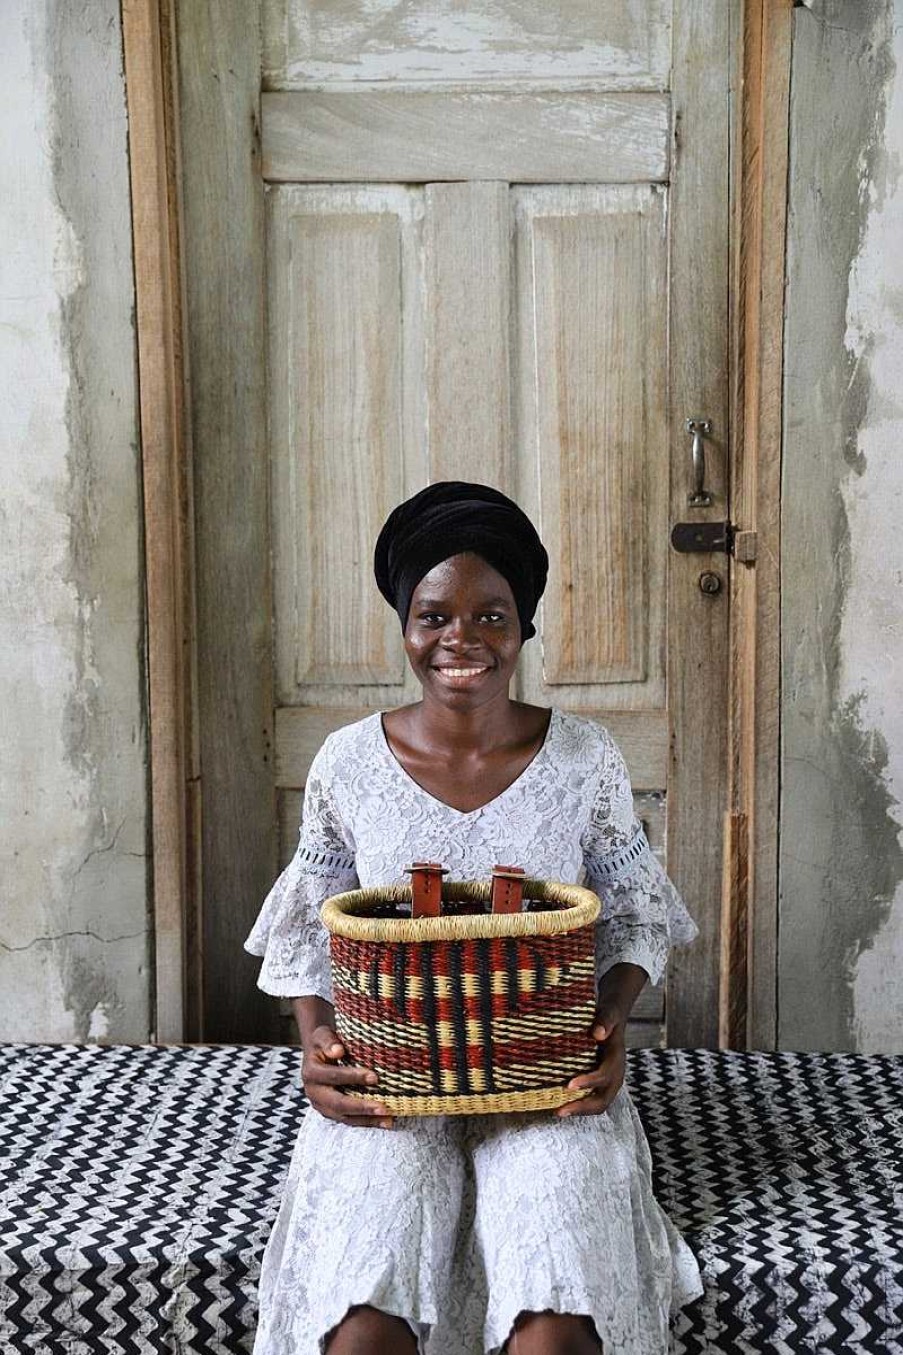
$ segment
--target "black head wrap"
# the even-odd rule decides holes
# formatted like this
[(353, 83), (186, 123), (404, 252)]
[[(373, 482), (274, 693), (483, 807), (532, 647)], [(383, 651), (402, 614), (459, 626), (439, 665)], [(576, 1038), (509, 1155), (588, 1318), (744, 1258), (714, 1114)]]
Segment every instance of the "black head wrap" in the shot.
[(516, 503), (497, 490), (484, 485), (453, 481), (432, 484), (392, 510), (379, 535), (375, 550), (374, 569), (379, 590), (398, 613), (404, 630), (412, 596), (420, 580), (439, 563), (459, 553), (472, 552), (486, 560), (510, 585), (517, 608), (523, 641), (536, 634), (532, 619), (546, 583), (549, 558), (532, 523)]

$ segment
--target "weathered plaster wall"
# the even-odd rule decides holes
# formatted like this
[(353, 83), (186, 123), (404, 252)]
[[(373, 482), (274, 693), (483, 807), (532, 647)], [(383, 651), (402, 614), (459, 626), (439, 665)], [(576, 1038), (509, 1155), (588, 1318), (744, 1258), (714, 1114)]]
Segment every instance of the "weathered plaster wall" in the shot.
[(903, 0), (814, 0), (795, 14), (791, 104), (791, 167), (785, 355), (786, 419), (783, 498), (783, 755), (778, 1030), (781, 1047), (903, 1051), (903, 531), (903, 182)]
[(0, 64), (3, 134), (0, 140), (0, 365), (4, 390), (0, 402), (0, 743), (0, 1040), (144, 1040), (149, 1033), (145, 754), (137, 437), (127, 145), (118, 0), (4, 0)]

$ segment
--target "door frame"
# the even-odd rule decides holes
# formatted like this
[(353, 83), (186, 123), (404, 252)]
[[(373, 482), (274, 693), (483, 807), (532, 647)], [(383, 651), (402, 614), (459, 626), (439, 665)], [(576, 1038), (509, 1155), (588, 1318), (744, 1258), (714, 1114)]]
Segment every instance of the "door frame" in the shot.
[(728, 806), (725, 826), (718, 1042), (725, 1048), (775, 1049), (777, 1037), (777, 982), (781, 639), (781, 463), (783, 440), (783, 336), (789, 153), (791, 50), (795, 0), (745, 0), (737, 14), (734, 70), (738, 93), (733, 131), (732, 310), (731, 519), (746, 536), (731, 574)]
[(196, 738), (196, 642), (191, 441), (186, 411), (187, 379), (183, 340), (184, 289), (180, 255), (179, 122), (173, 51), (174, 20), (172, 0), (123, 0), (121, 12), (128, 127), (143, 506), (149, 792), (152, 831), (151, 910), (153, 928), (150, 1039), (170, 1043), (199, 1038), (203, 977), (199, 943), (200, 867), (199, 845), (200, 783)]
[[(261, 375), (265, 350), (263, 186), (260, 170), (259, 0), (201, 0), (178, 8), (173, 0), (122, 0), (129, 130), (144, 494), (150, 773), (153, 834), (154, 1036), (155, 1040), (242, 1040), (250, 1030), (278, 1036), (276, 1005), (259, 993), (249, 1004), (231, 981), (251, 898), (257, 907), (276, 871), (269, 613), (258, 601), (270, 596), (269, 557), (261, 534), (269, 512), (264, 437), (267, 404)], [(744, 533), (740, 560), (730, 569), (730, 677), (726, 697), (727, 785), (717, 1036), (723, 1047), (775, 1047), (780, 639), (780, 466), (782, 435), (783, 311), (792, 0), (731, 0), (733, 95), (731, 242), (731, 406), (729, 450), (732, 520)], [(232, 930), (207, 926), (214, 908), (238, 920)], [(203, 465), (192, 460), (193, 433), (206, 436)], [(709, 6), (701, 0), (682, 0), (682, 9), (698, 6), (701, 23)]]

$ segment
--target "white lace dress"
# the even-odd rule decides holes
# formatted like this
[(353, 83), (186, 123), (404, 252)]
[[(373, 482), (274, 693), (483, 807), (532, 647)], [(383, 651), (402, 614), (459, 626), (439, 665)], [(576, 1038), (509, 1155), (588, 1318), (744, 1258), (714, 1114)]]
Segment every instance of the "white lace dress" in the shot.
[[(652, 1195), (649, 1149), (630, 1095), (623, 1087), (606, 1114), (556, 1119), (548, 1113), (396, 1119), (394, 1129), (349, 1128), (308, 1110), (300, 1128), (279, 1212), (263, 1258), (255, 1355), (315, 1355), (351, 1305), (369, 1304), (408, 1320), (424, 1355), (479, 1355), (500, 1350), (521, 1310), (590, 1314), (608, 1355), (658, 1355), (668, 1349), (668, 1313), (702, 1292), (696, 1260)], [(662, 976), (670, 943), (691, 940), (697, 931), (636, 821), (625, 763), (610, 736), (593, 722), (554, 710), (543, 747), (517, 780), (483, 808), (463, 813), (432, 797), (408, 775), (389, 749), (378, 713), (328, 737), (309, 771), (298, 850), (268, 895), (244, 948), (263, 958), (258, 985), (270, 995), (331, 997), (327, 934), (318, 914), (324, 898), (351, 887), (398, 883), (413, 859), (441, 860), (455, 879), (487, 878), (497, 861), (521, 863), (535, 876), (587, 884), (604, 899), (603, 920), (597, 931), (598, 973), (621, 960), (641, 965), (655, 982)]]

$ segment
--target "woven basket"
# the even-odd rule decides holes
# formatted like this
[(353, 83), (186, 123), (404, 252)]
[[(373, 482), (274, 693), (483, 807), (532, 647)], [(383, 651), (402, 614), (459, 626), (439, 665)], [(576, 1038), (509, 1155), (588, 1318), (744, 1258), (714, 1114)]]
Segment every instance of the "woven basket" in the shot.
[[(330, 934), (336, 1028), (352, 1064), (374, 1068), (380, 1078), (378, 1088), (348, 1094), (378, 1098), (394, 1115), (471, 1114), (549, 1109), (589, 1094), (566, 1088), (567, 1081), (596, 1067), (597, 1049), (591, 1033), (595, 1007), (594, 925), (601, 906), (596, 895), (581, 887), (524, 878), (517, 868), (498, 868), (494, 882), (442, 882), (440, 915), (411, 917), (412, 887), (403, 885), (344, 893), (326, 901), (321, 914)], [(435, 914), (440, 914), (439, 878), (433, 878)], [(508, 901), (500, 906), (519, 910), (498, 912), (500, 896)], [(512, 887), (512, 869), (522, 878)], [(497, 911), (485, 911), (493, 900)]]

